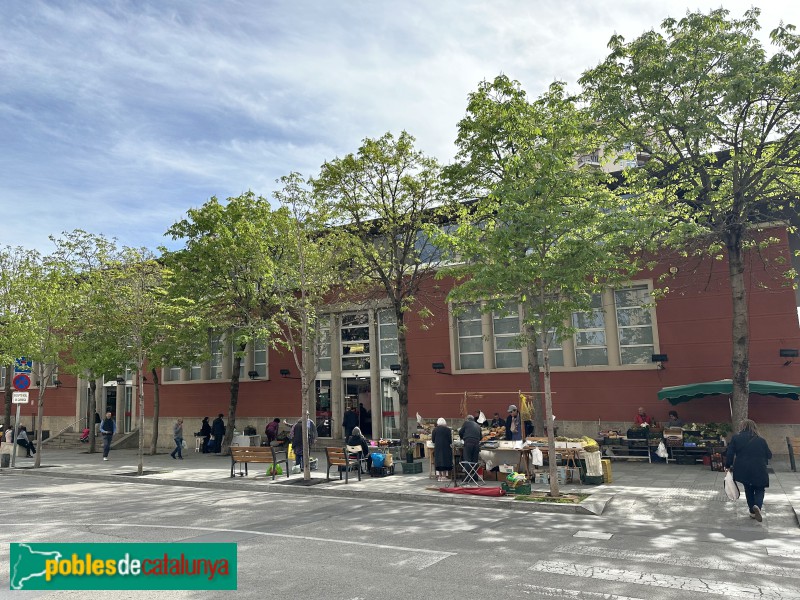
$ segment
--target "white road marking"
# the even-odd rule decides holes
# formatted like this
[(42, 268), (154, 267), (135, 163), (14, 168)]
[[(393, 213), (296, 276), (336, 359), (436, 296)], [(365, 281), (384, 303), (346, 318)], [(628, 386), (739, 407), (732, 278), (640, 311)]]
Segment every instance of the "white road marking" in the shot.
[(769, 565), (754, 561), (740, 562), (725, 560), (709, 556), (707, 557), (676, 554), (674, 550), (670, 552), (641, 552), (590, 545), (574, 544), (567, 544), (555, 548), (554, 552), (575, 555), (582, 555), (613, 559), (620, 562), (631, 561), (643, 561), (680, 566), (718, 570), (726, 572), (732, 571), (755, 574), (794, 578), (800, 578), (800, 567), (784, 567)]
[(766, 549), (768, 556), (786, 557), (791, 558), (800, 558), (800, 550), (791, 550), (768, 547)]
[[(238, 533), (256, 536), (273, 537), (327, 543), (358, 546), (391, 551), (409, 552), (421, 555), (412, 559), (405, 559), (403, 563), (421, 570), (452, 556), (456, 556), (457, 552), (440, 551), (355, 541), (278, 533), (236, 529), (212, 528), (205, 526), (156, 525), (125, 523), (91, 523), (87, 524), (59, 522), (48, 522), (47, 527), (87, 528), (92, 527), (113, 527), (122, 528), (126, 527), (139, 528), (185, 530), (199, 530), (206, 534), (211, 533)], [(14, 523), (14, 527), (41, 525), (39, 523)], [(0, 527), (9, 527), (13, 525), (0, 523)]]
[(594, 539), (605, 540), (611, 539), (613, 534), (605, 532), (581, 531), (577, 531), (573, 537)]
[(642, 600), (644, 599), (608, 593), (564, 589), (547, 587), (528, 584), (520, 584), (526, 593), (535, 593), (540, 596), (559, 598), (575, 598), (579, 600)]
[(745, 585), (707, 579), (692, 578), (675, 575), (660, 574), (649, 571), (636, 571), (552, 561), (539, 561), (528, 569), (532, 571), (632, 584), (681, 590), (685, 592), (713, 594), (734, 597), (758, 598), (764, 600), (800, 600), (800, 596), (795, 589), (790, 590), (769, 585)]

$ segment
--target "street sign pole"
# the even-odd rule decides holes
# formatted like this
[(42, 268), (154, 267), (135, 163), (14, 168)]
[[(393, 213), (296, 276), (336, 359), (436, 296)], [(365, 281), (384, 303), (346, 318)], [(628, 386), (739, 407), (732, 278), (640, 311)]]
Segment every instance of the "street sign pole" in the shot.
[(17, 450), (17, 445), (16, 440), (19, 427), (20, 416), (21, 404), (16, 404), (16, 418), (12, 436), (11, 461), (11, 468), (15, 468), (15, 461)]
[(27, 404), (29, 400), (29, 394), (26, 390), (25, 392), (15, 391), (12, 395), (12, 401), (16, 406), (16, 417), (12, 435), (11, 462), (11, 467), (15, 468), (15, 461), (17, 450), (17, 436), (19, 431), (20, 413), (22, 404)]

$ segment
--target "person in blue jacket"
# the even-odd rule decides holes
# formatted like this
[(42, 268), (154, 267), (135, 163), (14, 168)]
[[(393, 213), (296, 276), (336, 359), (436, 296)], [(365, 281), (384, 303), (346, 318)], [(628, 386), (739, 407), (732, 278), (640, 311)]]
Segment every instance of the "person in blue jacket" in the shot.
[(733, 467), (733, 476), (734, 480), (743, 484), (751, 518), (761, 522), (765, 490), (769, 485), (769, 478), (767, 468), (768, 460), (772, 458), (772, 453), (766, 442), (759, 434), (758, 428), (755, 422), (749, 419), (744, 419), (741, 425), (740, 432), (733, 437), (727, 448), (725, 464), (727, 470)]

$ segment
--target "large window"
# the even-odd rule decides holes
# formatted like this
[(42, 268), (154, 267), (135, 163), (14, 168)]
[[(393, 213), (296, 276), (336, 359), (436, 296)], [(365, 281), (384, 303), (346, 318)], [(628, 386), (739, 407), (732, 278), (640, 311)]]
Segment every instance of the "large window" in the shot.
[(480, 369), (484, 368), (482, 317), (479, 304), (471, 304), (462, 307), (456, 319), (457, 324), (459, 365), (460, 369)]
[(323, 372), (331, 372), (331, 341), (330, 318), (326, 316), (319, 318), (318, 323), (317, 343), (318, 353), (318, 371)]
[(7, 367), (4, 366), (0, 367), (0, 387), (4, 387), (5, 385), (6, 372), (6, 368)]
[(354, 314), (346, 314), (342, 316), (341, 335), (342, 370), (370, 370), (369, 317), (367, 311)]
[(210, 379), (222, 379), (223, 373), (223, 342), (222, 335), (212, 335), (211, 342), (210, 374)]
[(653, 301), (647, 285), (638, 285), (627, 288), (618, 289), (614, 291), (614, 296), (621, 364), (649, 364), (654, 351), (654, 340), (651, 309), (647, 305)]
[(203, 367), (201, 364), (197, 364), (191, 366), (189, 370), (189, 379), (192, 381), (197, 381), (202, 380), (202, 371)]
[(556, 341), (556, 333), (555, 329), (550, 329), (544, 336), (539, 334), (537, 341), (537, 353), (539, 364), (543, 364), (543, 356), (542, 349), (546, 341), (548, 344), (548, 354), (551, 367), (555, 366), (564, 367), (564, 355), (563, 348), (560, 342)]
[(257, 339), (253, 341), (253, 366), (252, 370), (256, 371), (260, 377), (266, 377), (267, 373), (267, 364), (268, 352), (267, 341)]
[(395, 316), (393, 310), (387, 309), (378, 311), (380, 350), (380, 368), (389, 370), (392, 364), (399, 364), (399, 357), (397, 329)]
[(592, 307), (589, 312), (581, 313), (573, 313), (572, 320), (576, 330), (575, 339), (575, 366), (602, 365), (608, 365), (608, 354), (605, 327), (605, 316), (602, 304), (602, 296), (598, 294), (592, 297)]
[[(641, 369), (655, 367), (651, 360), (652, 354), (659, 353), (656, 317), (651, 292), (650, 282), (640, 281), (615, 289), (610, 288), (592, 297), (590, 311), (572, 314), (569, 324), (575, 333), (562, 341), (555, 340), (557, 330), (553, 329), (537, 338), (537, 354), (542, 365), (542, 348), (548, 343), (550, 365), (558, 370), (581, 368), (601, 370), (619, 368)], [(515, 343), (522, 330), (519, 308), (511, 305), (489, 314), (481, 314), (481, 304), (475, 303), (453, 308), (452, 340), (456, 370), (526, 369), (529, 363), (525, 348), (516, 348)]]
[(167, 372), (167, 381), (181, 381), (181, 366), (170, 366)]
[(518, 340), (520, 332), (520, 321), (518, 308), (512, 305), (504, 306), (503, 312), (493, 313), (492, 321), (494, 341), (495, 368), (517, 368), (522, 367), (522, 353), (518, 345)]

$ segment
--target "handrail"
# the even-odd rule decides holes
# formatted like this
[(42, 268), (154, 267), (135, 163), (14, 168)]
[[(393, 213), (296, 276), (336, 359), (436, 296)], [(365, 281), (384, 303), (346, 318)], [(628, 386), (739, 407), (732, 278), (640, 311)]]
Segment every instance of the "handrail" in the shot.
[(61, 430), (54, 435), (47, 438), (47, 440), (42, 441), (39, 443), (44, 443), (57, 437), (85, 419), (85, 418), (82, 417), (77, 420)]

